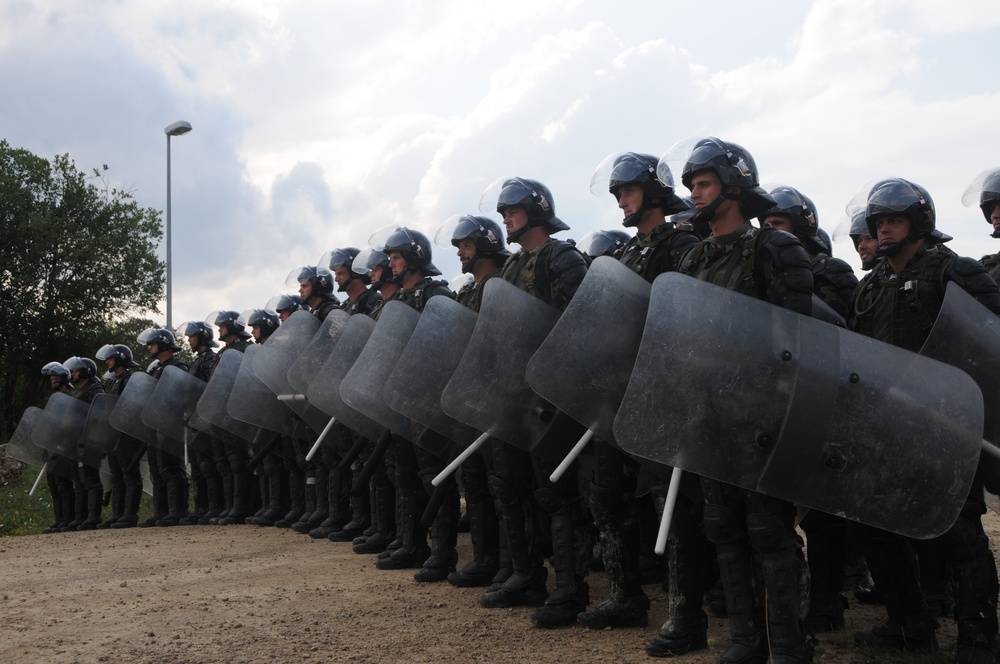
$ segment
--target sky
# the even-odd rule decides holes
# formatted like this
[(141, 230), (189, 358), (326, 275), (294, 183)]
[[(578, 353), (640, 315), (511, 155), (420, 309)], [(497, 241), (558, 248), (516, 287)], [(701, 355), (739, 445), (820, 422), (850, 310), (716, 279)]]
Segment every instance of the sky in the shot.
[[(131, 189), (141, 206), (166, 209), (166, 125), (186, 119), (194, 130), (172, 140), (173, 323), (203, 318), (212, 310), (260, 307), (286, 287), (287, 274), (336, 247), (364, 247), (373, 231), (387, 224), (402, 224), (432, 236), (455, 213), (480, 214), (479, 197), (495, 178), (514, 175), (541, 180), (552, 192), (557, 214), (572, 228), (557, 237), (578, 239), (590, 230), (620, 228), (621, 215), (611, 194), (596, 197), (588, 188), (593, 171), (608, 154), (624, 150), (660, 155), (686, 137), (712, 135), (744, 145), (755, 158), (763, 185), (792, 185), (816, 201), (821, 226), (833, 235), (853, 194), (874, 177), (900, 176), (925, 186), (936, 202), (939, 229), (954, 236), (953, 250), (976, 258), (1000, 250), (978, 208), (961, 205), (961, 194), (979, 172), (1000, 165), (995, 107), (1000, 103), (1000, 10), (994, 0), (841, 0), (681, 3), (670, 0), (625, 3), (600, 0), (411, 1), (247, 0), (188, 2), (149, 0), (95, 0), (79, 4), (50, 0), (6, 0), (0, 4), (0, 139), (44, 157), (67, 153), (85, 172), (106, 163), (111, 184)], [(460, 273), (453, 248), (434, 248), (434, 261), (448, 279)], [(852, 244), (848, 239), (834, 244), (834, 253), (862, 272)], [(165, 323), (164, 307), (149, 317)]]

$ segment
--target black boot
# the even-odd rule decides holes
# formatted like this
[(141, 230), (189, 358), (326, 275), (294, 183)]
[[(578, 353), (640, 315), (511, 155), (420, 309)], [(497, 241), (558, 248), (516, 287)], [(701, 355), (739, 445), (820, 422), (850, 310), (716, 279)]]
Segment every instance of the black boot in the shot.
[(769, 664), (804, 664), (813, 660), (813, 646), (805, 636), (800, 624), (800, 572), (798, 559), (794, 550), (762, 554), (759, 558), (764, 573), (766, 592), (766, 607), (768, 638), (770, 647)]
[(360, 538), (352, 542), (352, 548), (355, 553), (362, 554), (379, 554), (385, 551), (387, 547), (396, 537), (396, 524), (395, 491), (391, 483), (386, 482), (375, 487), (375, 497), (373, 509), (375, 532), (359, 542)]
[(457, 587), (467, 587), (490, 586), (500, 567), (500, 528), (493, 499), (489, 496), (478, 495), (471, 499), (467, 494), (466, 499), (470, 537), (474, 558), (460, 570), (448, 575), (448, 582)]
[(235, 525), (245, 523), (250, 495), (250, 478), (247, 472), (233, 473), (233, 503), (228, 515), (217, 520), (219, 525)]
[(538, 552), (530, 549), (527, 537), (524, 511), (520, 502), (501, 505), (503, 517), (502, 524), (511, 560), (512, 574), (494, 590), (490, 590), (480, 597), (479, 604), (486, 608), (504, 608), (518, 606), (541, 606), (548, 597), (546, 586), (548, 570), (542, 563)]
[(717, 543), (716, 546), (722, 584), (726, 599), (726, 607), (728, 612), (731, 642), (720, 656), (720, 664), (764, 664), (769, 655), (766, 635), (762, 625), (759, 631), (754, 619), (753, 580), (748, 549), (746, 543), (741, 540), (735, 542)]
[(281, 518), (274, 522), (275, 527), (282, 528), (289, 528), (301, 518), (306, 509), (304, 493), (304, 475), (296, 470), (288, 474), (289, 502), (289, 511)]
[(77, 527), (77, 531), (94, 530), (101, 522), (101, 512), (103, 505), (103, 489), (100, 484), (95, 487), (91, 487), (86, 490), (86, 496), (87, 518)]
[(118, 529), (138, 526), (138, 513), (140, 506), (143, 488), (141, 478), (137, 478), (130, 482), (126, 482), (123, 499), (123, 515), (117, 520), (111, 524), (111, 528)]
[(430, 555), (423, 563), (420, 570), (414, 574), (415, 580), (423, 582), (434, 582), (446, 580), (450, 574), (456, 572), (458, 523), (460, 515), (460, 506), (457, 486), (452, 480), (450, 493), (445, 496), (430, 530), (431, 551)]
[(287, 487), (283, 471), (284, 467), (279, 464), (274, 464), (268, 471), (267, 477), (268, 483), (267, 491), (268, 501), (266, 508), (259, 516), (253, 517), (251, 523), (260, 526), (272, 526), (286, 514), (288, 510), (287, 499), (286, 501)]
[(66, 529), (68, 531), (75, 531), (78, 526), (86, 520), (87, 516), (87, 493), (82, 484), (78, 481), (73, 481), (73, 507), (71, 513), (73, 516)]
[(415, 490), (408, 490), (398, 492), (399, 510), (397, 517), (397, 533), (402, 544), (388, 556), (380, 557), (376, 562), (376, 566), (381, 570), (420, 568), (430, 554), (430, 549), (427, 543), (427, 530), (420, 524), (421, 504)]
[(368, 496), (373, 492), (369, 491), (368, 493), (361, 496), (351, 496), (350, 500), (351, 514), (351, 519), (340, 529), (333, 532), (328, 535), (329, 540), (335, 542), (342, 542), (352, 541), (356, 538), (364, 533), (366, 529), (371, 526), (371, 520), (369, 516), (370, 509)]
[(573, 515), (568, 507), (551, 515), (551, 524), (553, 551), (552, 563), (555, 568), (556, 588), (541, 606), (531, 614), (530, 619), (535, 626), (541, 628), (556, 628), (576, 623), (578, 615), (586, 611), (589, 600), (589, 586), (576, 571), (574, 520)]
[(166, 527), (179, 525), (182, 519), (187, 515), (188, 485), (185, 473), (182, 468), (176, 468), (174, 473), (168, 479), (166, 485), (166, 491), (168, 503), (168, 513), (161, 519), (157, 520), (156, 525), (162, 527)]
[(123, 482), (116, 482), (113, 486), (110, 492), (110, 502), (112, 510), (110, 516), (104, 521), (97, 525), (97, 529), (106, 529), (111, 527), (111, 525), (120, 519), (124, 513), (124, 502), (125, 486)]
[(298, 521), (291, 525), (291, 528), (297, 532), (305, 534), (314, 528), (319, 525), (319, 521), (313, 521), (313, 516), (317, 511), (317, 494), (315, 477), (307, 477), (304, 489), (304, 493), (305, 509)]
[(197, 521), (197, 525), (210, 525), (213, 519), (217, 520), (225, 507), (224, 491), (222, 477), (219, 475), (206, 475), (205, 480), (205, 487), (208, 504), (207, 510)]

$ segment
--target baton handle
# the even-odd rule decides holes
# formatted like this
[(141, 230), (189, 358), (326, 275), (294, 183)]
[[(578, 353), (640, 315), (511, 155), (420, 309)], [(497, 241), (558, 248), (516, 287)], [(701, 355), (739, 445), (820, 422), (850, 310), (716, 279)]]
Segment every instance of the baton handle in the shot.
[(427, 505), (421, 517), (420, 523), (423, 527), (430, 528), (434, 521), (452, 483), (443, 483), (435, 486)]
[(43, 465), (35, 481), (28, 494), (29, 496), (33, 496), (33, 495), (40, 483), (47, 470), (48, 466), (47, 460)]
[(360, 436), (354, 444), (348, 451), (342, 459), (336, 468), (336, 473), (340, 474), (347, 471), (360, 454), (366, 445), (370, 442), (366, 437)]
[(665, 553), (668, 534), (674, 510), (683, 472), (680, 468), (674, 467), (671, 476), (654, 550), (657, 555), (662, 555)]
[(277, 395), (277, 399), (281, 401), (307, 401), (305, 395), (299, 394), (283, 394), (281, 395)]
[(125, 469), (124, 474), (129, 474), (135, 471), (146, 452), (148, 447), (147, 443), (141, 442), (138, 450), (132, 460)]
[(988, 454), (1000, 460), (1000, 448), (985, 440), (981, 440), (981, 448), (983, 452)]
[(311, 461), (319, 449), (321, 444), (331, 430), (336, 421), (335, 418), (331, 418), (305, 457), (306, 461)]
[(483, 433), (439, 473), (432, 481), (432, 485), (437, 487), (460, 466), (466, 460), (484, 444), (489, 440), (490, 435), (487, 433)]
[(392, 436), (389, 429), (384, 429), (372, 453), (359, 474), (351, 488), (351, 496), (358, 497), (362, 495), (368, 488), (368, 484), (378, 464), (382, 463), (382, 460), (392, 441)]
[(266, 456), (272, 452), (277, 445), (281, 443), (282, 439), (281, 435), (274, 435), (272, 439), (259, 450), (250, 460), (247, 464), (247, 472), (253, 472)]
[(593, 430), (587, 428), (587, 430), (549, 477), (550, 483), (557, 483), (569, 467), (579, 456), (584, 450), (594, 435)]

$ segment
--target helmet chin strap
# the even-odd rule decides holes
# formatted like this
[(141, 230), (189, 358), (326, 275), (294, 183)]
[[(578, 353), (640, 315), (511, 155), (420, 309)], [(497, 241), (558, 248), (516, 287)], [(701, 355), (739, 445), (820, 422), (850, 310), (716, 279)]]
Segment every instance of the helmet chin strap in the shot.
[(706, 206), (696, 211), (689, 221), (694, 225), (694, 224), (702, 222), (707, 223), (713, 219), (718, 209), (726, 199), (723, 195), (719, 195), (716, 199)]
[(390, 283), (394, 283), (402, 287), (404, 278), (407, 274), (411, 274), (415, 272), (419, 272), (419, 268), (414, 268), (407, 265), (402, 272), (401, 271), (398, 275), (394, 275)]
[(662, 209), (660, 204), (659, 199), (655, 199), (655, 205), (654, 202), (647, 203), (647, 194), (644, 190), (643, 195), (643, 202), (637, 211), (632, 214), (627, 216), (623, 219), (622, 224), (625, 228), (635, 227), (638, 226), (646, 212), (655, 209)]
[(995, 228), (989, 237), (994, 238), (1000, 238), (1000, 228)]
[(879, 245), (876, 250), (876, 256), (883, 257), (889, 257), (897, 254), (906, 246), (911, 243), (912, 239), (908, 236), (900, 241), (882, 244)]
[(474, 266), (480, 257), (477, 249), (477, 251), (470, 260), (462, 264), (462, 268), (461, 271), (463, 274), (472, 273)]

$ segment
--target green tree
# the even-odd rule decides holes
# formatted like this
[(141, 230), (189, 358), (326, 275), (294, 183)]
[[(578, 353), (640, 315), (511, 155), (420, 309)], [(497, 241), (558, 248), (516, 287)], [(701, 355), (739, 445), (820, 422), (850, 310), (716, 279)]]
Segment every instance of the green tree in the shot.
[(5, 441), (24, 408), (38, 401), (45, 388), (39, 368), (48, 361), (61, 361), (73, 355), (90, 356), (114, 334), (131, 334), (112, 342), (134, 345), (135, 332), (151, 323), (138, 317), (154, 310), (163, 290), (164, 264), (157, 258), (157, 246), (162, 236), (160, 212), (152, 208), (141, 208), (129, 191), (110, 187), (104, 178), (107, 166), (87, 177), (66, 154), (50, 161), (0, 141), (0, 347), (0, 441)]

